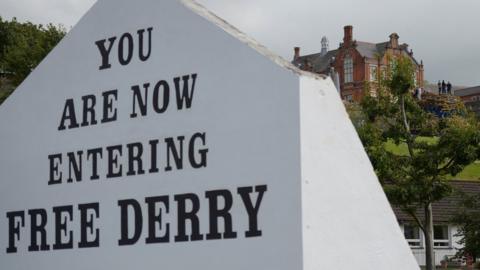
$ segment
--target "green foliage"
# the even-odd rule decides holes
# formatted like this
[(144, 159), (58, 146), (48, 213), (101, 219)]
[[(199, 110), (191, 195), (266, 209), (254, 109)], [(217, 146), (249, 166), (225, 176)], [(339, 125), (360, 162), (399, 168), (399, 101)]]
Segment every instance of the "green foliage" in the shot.
[(414, 74), (414, 68), (411, 62), (408, 58), (401, 57), (401, 58), (396, 59), (395, 64), (391, 73), (390, 74), (390, 78), (386, 80), (386, 84), (393, 94), (397, 96), (407, 94), (414, 86), (414, 79), (412, 74)]
[[(379, 85), (375, 96), (366, 96), (360, 105), (362, 110), (357, 109), (354, 121), (358, 132), (380, 180), (384, 185), (385, 190), (391, 201), (409, 212), (413, 212), (419, 207), (438, 200), (448, 195), (451, 190), (447, 180), (461, 172), (465, 167), (476, 160), (480, 153), (479, 147), (480, 139), (480, 126), (474, 118), (465, 117), (466, 113), (459, 112), (448, 118), (441, 119), (430, 113), (425, 112), (411, 94), (413, 83), (413, 66), (408, 58), (400, 57), (385, 78)], [(385, 151), (402, 145), (407, 146), (401, 151)]]
[[(456, 175), (455, 177), (451, 175), (447, 176), (448, 179), (467, 180), (480, 180), (480, 160), (477, 160), (464, 168), (461, 172)], [(385, 143), (385, 150), (393, 153), (397, 155), (408, 156), (408, 151), (406, 143), (395, 144), (391, 139)], [(425, 137), (419, 136), (415, 139), (419, 141), (424, 141), (428, 143), (437, 143), (439, 138), (433, 137)]]
[(477, 161), (465, 167), (465, 169), (455, 177), (458, 179), (467, 180), (480, 180), (480, 162), (478, 159)]
[[(462, 104), (449, 104), (461, 101), (453, 100), (448, 102), (449, 107), (455, 108), (449, 111), (448, 117), (440, 118), (422, 108), (412, 94), (414, 85), (414, 65), (408, 57), (399, 57), (392, 60), (392, 64), (374, 90), (366, 89), (366, 93), (376, 93), (372, 96), (365, 96), (359, 108), (352, 107), (348, 108), (355, 126), (378, 176), (391, 203), (399, 207), (413, 218), (424, 233), (426, 244), (426, 263), (429, 270), (434, 269), (433, 252), (433, 234), (432, 203), (437, 201), (451, 194), (452, 189), (449, 183), (450, 176), (455, 176), (480, 156), (480, 126), (476, 119), (469, 116)], [(394, 151), (404, 145), (404, 151)], [(418, 215), (419, 211), (424, 213), (423, 218)]]
[(464, 199), (461, 203), (461, 210), (455, 217), (453, 221), (459, 226), (459, 231), (457, 236), (461, 237), (459, 243), (464, 247), (459, 250), (459, 256), (467, 256), (469, 255), (475, 258), (480, 258), (480, 194), (476, 196), (468, 196), (461, 194)]
[(0, 16), (0, 70), (8, 81), (2, 80), (0, 83), (0, 104), (12, 92), (15, 87), (19, 85), (64, 36), (66, 31), (62, 26), (56, 26), (50, 23), (46, 26), (33, 24), (29, 22), (23, 23), (18, 22), (15, 18), (10, 21), (4, 21)]

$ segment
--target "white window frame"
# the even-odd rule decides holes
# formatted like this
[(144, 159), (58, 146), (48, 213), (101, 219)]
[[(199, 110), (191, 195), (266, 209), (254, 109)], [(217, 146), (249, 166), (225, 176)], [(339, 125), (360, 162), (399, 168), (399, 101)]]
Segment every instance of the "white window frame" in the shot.
[[(404, 226), (403, 224), (403, 230), (404, 236), (406, 240), (411, 248), (423, 248), (422, 234), (419, 227), (414, 225), (405, 224)], [(411, 227), (414, 229), (418, 230), (418, 239), (407, 239), (405, 236), (405, 231), (406, 227)]]
[(350, 55), (346, 55), (344, 59), (344, 83), (348, 83), (353, 82), (353, 59)]
[[(446, 225), (434, 225), (434, 227), (440, 226), (441, 227), (446, 227), (447, 235), (447, 239), (435, 239), (435, 235), (434, 238), (434, 248), (450, 248), (451, 246), (451, 237), (450, 226)], [(435, 229), (434, 230), (435, 232)]]

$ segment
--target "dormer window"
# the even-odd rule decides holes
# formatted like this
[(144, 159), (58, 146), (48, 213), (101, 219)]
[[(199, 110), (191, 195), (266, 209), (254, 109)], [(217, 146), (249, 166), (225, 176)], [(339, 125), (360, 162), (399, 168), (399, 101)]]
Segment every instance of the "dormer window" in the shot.
[(353, 82), (353, 60), (351, 56), (350, 55), (346, 55), (344, 59), (344, 83), (348, 83)]

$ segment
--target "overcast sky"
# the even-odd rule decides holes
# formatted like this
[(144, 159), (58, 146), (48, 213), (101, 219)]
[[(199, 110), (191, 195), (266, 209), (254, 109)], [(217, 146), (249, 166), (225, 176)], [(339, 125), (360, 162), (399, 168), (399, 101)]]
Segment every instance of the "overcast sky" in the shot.
[[(426, 79), (432, 82), (442, 79), (449, 80), (454, 84), (469, 86), (480, 85), (480, 0), (405, 0), (401, 1), (387, 0), (339, 0), (331, 1), (309, 0), (197, 0), (202, 4), (284, 58), (291, 60), (294, 46), (301, 46), (301, 54), (317, 53), (321, 49), (320, 41), (322, 36), (327, 36), (330, 41), (330, 49), (336, 49), (343, 36), (343, 26), (349, 24), (354, 26), (353, 30), (354, 40), (373, 42), (387, 41), (390, 33), (395, 32), (399, 34), (401, 43), (408, 43), (416, 58), (424, 61)], [(0, 16), (7, 19), (14, 17), (21, 21), (29, 20), (34, 23), (60, 23), (69, 28), (74, 25), (87, 10), (94, 4), (95, 0), (0, 0)]]

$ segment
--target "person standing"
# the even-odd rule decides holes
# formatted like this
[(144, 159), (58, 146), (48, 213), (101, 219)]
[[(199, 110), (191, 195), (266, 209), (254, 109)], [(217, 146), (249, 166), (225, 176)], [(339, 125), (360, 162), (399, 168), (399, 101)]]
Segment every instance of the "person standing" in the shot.
[(441, 83), (439, 79), (437, 86), (438, 84), (438, 93), (440, 96), (441, 92)]
[(446, 93), (446, 85), (444, 80), (442, 80), (442, 84), (441, 85), (442, 89), (442, 93)]
[(452, 85), (448, 80), (447, 87), (447, 93), (450, 94), (451, 94), (452, 86)]

